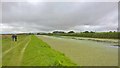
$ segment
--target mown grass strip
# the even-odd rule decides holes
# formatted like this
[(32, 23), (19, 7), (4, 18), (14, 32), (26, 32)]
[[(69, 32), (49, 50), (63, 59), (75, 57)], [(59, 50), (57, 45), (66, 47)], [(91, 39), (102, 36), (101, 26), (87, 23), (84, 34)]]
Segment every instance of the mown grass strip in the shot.
[(31, 37), (29, 37), (29, 39), (27, 43), (25, 45), (21, 51), (19, 58), (20, 57), (18, 60), (18, 65), (21, 65), (21, 62), (24, 55), (25, 50), (30, 42), (31, 41)]
[(18, 41), (16, 42), (12, 41), (11, 36), (12, 35), (5, 36), (7, 35), (3, 35), (2, 38), (2, 53), (8, 50), (9, 49), (14, 47), (14, 46), (19, 44), (20, 42), (21, 44), (21, 40), (22, 41), (28, 36), (24, 35), (18, 35)]
[[(25, 36), (24, 39), (20, 40), (22, 41), (19, 40), (19, 44), (20, 43), (18, 46), (17, 42), (13, 42), (17, 44), (11, 46), (16, 48), (11, 49), (8, 53), (5, 54), (7, 55), (2, 56), (2, 61), (3, 61), (2, 65), (5, 66), (17, 66), (17, 64), (15, 63), (17, 63), (22, 49), (26, 43), (29, 39), (29, 36)], [(22, 37), (22, 36), (21, 35), (21, 37)], [(10, 41), (11, 41), (11, 40), (10, 39)], [(3, 44), (3, 46), (4, 46), (4, 45)], [(8, 46), (9, 46), (9, 45), (8, 44)], [(9, 49), (8, 48), (8, 50), (9, 50)]]
[[(13, 49), (17, 47), (25, 41), (23, 41), (17, 44), (16, 42), (12, 43), (14, 44), (13, 47), (10, 48), (4, 52), (2, 54), (3, 57), (9, 52)], [(27, 39), (26, 37), (25, 39)]]

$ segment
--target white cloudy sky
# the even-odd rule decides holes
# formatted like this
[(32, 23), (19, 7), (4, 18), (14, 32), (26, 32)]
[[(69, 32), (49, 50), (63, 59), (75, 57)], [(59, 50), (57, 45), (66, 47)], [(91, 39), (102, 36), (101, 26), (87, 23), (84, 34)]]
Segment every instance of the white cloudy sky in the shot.
[(50, 32), (55, 30), (59, 30), (70, 31), (68, 30), (81, 31), (89, 30), (92, 31), (113, 31), (117, 29), (118, 25), (118, 3), (116, 2), (3, 2), (2, 5), (2, 23), (0, 24), (2, 29), (0, 32), (4, 33), (23, 32)]

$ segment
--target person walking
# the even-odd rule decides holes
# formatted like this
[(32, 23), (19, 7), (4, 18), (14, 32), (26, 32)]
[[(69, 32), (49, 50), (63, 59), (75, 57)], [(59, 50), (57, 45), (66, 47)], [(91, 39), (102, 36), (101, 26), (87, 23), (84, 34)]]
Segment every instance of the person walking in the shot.
[(17, 35), (15, 35), (15, 41), (17, 41)]
[(13, 33), (12, 37), (12, 41), (14, 41), (14, 37), (15, 35)]
[(12, 36), (12, 40), (15, 41), (17, 41), (17, 35), (13, 34)]

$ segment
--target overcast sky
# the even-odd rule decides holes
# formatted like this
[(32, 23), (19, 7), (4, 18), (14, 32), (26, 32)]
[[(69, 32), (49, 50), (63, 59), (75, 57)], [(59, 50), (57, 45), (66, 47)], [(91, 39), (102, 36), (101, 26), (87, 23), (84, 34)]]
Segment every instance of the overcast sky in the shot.
[(62, 30), (66, 31), (73, 30), (78, 32), (81, 31), (87, 31), (85, 30), (94, 31), (116, 31), (118, 26), (118, 3), (116, 2), (3, 2), (2, 5), (2, 21), (0, 29), (1, 27), (2, 29), (2, 33), (25, 32), (50, 32), (56, 30)]

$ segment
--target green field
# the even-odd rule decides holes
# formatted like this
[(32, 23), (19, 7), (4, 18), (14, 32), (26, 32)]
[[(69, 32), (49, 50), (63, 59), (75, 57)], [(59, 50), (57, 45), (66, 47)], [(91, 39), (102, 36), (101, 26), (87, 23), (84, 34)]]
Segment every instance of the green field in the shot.
[(40, 39), (33, 35), (18, 35), (18, 41), (16, 42), (11, 41), (11, 37), (10, 35), (4, 36), (3, 34), (2, 39), (3, 37), (2, 42), (2, 66), (75, 66), (76, 64), (71, 61), (71, 60), (62, 53), (59, 52), (51, 48), (48, 44), (44, 42)]

